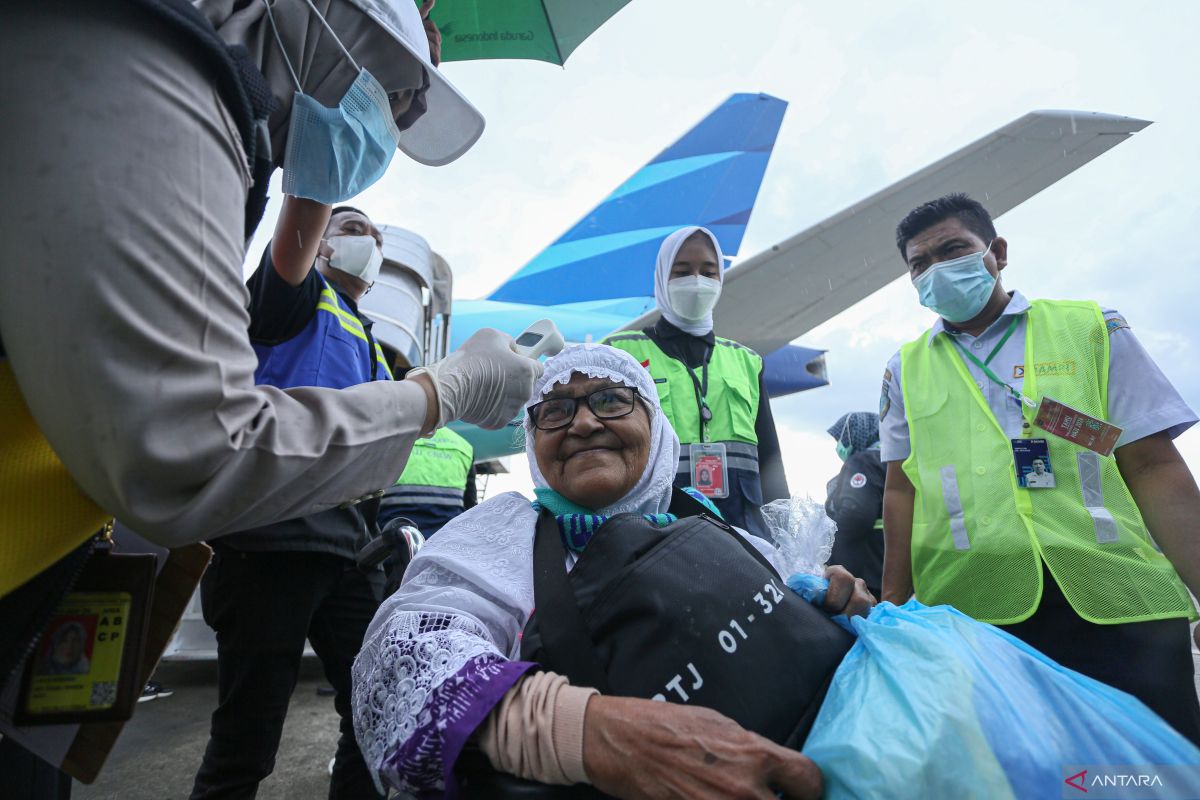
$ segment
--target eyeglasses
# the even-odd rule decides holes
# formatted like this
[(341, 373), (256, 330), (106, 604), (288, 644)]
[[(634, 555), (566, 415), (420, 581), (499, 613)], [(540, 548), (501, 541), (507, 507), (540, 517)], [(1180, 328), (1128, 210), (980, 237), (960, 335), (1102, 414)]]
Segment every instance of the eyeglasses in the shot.
[(537, 429), (547, 431), (561, 429), (571, 424), (575, 417), (581, 401), (585, 401), (594, 416), (599, 419), (614, 419), (629, 415), (635, 407), (635, 398), (638, 393), (635, 387), (614, 386), (600, 389), (581, 397), (566, 397), (552, 398), (533, 405), (527, 408), (528, 415)]

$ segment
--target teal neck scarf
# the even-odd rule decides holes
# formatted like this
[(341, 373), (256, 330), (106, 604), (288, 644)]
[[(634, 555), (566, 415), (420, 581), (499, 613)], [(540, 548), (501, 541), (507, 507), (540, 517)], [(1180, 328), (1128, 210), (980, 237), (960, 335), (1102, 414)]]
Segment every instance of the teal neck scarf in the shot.
[[(569, 500), (550, 488), (535, 488), (536, 501), (532, 504), (536, 512), (543, 508), (555, 516), (565, 548), (577, 554), (582, 553), (598, 528), (609, 520), (608, 516), (595, 513)], [(646, 520), (659, 527), (664, 527), (678, 518), (674, 515), (669, 513), (643, 514)]]

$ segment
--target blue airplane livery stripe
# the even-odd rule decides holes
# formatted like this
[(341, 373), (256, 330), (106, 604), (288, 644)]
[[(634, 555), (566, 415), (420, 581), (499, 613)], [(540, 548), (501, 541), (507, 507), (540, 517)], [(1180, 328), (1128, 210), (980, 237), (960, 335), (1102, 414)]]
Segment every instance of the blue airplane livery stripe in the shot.
[[(769, 155), (764, 153), (742, 153), (730, 159), (689, 172), (632, 195), (599, 206), (584, 223), (576, 226), (560, 238), (559, 242), (587, 239), (601, 232), (670, 225), (677, 227), (690, 224), (707, 225), (751, 206), (753, 199), (735, 188), (749, 178), (757, 181), (765, 170)], [(741, 240), (738, 235), (738, 242), (722, 245), (726, 252), (734, 255)], [(653, 261), (647, 268), (652, 271)]]
[(714, 231), (727, 255), (737, 255), (786, 107), (786, 102), (764, 94), (735, 94), (621, 185), (610, 196), (490, 295), (489, 300), (542, 306), (633, 298), (642, 299), (653, 296), (653, 269), (660, 241), (670, 232), (685, 225), (702, 225)]
[[(649, 241), (579, 259), (559, 266), (552, 271), (519, 277), (509, 282), (513, 295), (538, 298), (524, 301), (532, 304), (545, 306), (594, 300), (653, 296), (653, 270), (662, 236)], [(728, 226), (710, 225), (709, 228), (722, 243), (739, 239), (744, 226)], [(680, 226), (670, 226), (672, 231)]]
[(735, 157), (739, 153), (715, 153), (677, 159), (666, 162), (652, 162), (648, 164), (608, 196), (606, 202), (653, 186), (694, 171)]
[[(657, 253), (657, 247), (663, 238), (679, 227), (675, 225), (628, 230), (576, 241), (560, 241), (543, 251), (524, 268), (518, 274), (517, 278), (526, 278), (565, 265), (646, 242), (653, 242)], [(491, 299), (510, 299), (493, 296)]]
[[(786, 102), (764, 94), (741, 93), (733, 95), (682, 138), (661, 152), (651, 163), (656, 163), (729, 149), (735, 149), (748, 152), (769, 152), (774, 145)], [(728, 147), (731, 136), (736, 136), (737, 147)]]

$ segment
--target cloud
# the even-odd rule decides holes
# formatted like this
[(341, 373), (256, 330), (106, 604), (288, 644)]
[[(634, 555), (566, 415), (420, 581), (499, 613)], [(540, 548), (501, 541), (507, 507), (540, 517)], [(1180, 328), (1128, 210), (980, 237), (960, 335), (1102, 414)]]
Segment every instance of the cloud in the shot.
[[(997, 225), (1010, 242), (1012, 258), (1004, 282), (1032, 297), (1091, 298), (1124, 312), (1141, 341), (1193, 407), (1200, 407), (1200, 336), (1193, 305), (1200, 291), (1196, 222), (1200, 217), (1200, 105), (1194, 101), (1195, 31), (1200, 28), (1200, 3), (1131, 4), (1120, 0), (970, 4), (808, 3), (780, 0), (734, 5), (716, 0), (663, 0), (630, 4), (578, 49), (564, 70), (535, 62), (450, 63), (446, 72), (485, 114), (489, 124), (479, 145), (454, 165), (430, 169), (398, 158), (385, 178), (356, 201), (377, 218), (420, 231), (455, 269), (457, 298), (482, 297), (563, 232), (628, 176), (733, 91), (766, 91), (791, 102), (740, 255), (749, 257), (1035, 108), (1071, 108), (1125, 114), (1155, 120), (1155, 124), (1002, 217)], [(831, 452), (822, 429), (845, 410), (877, 408), (880, 376), (887, 357), (932, 321), (903, 278), (851, 307), (799, 340), (826, 349), (833, 385), (775, 402), (793, 487), (821, 497)], [(1200, 470), (1200, 434), (1192, 431), (1178, 441), (1194, 472)], [(274, 220), (268, 217), (247, 259), (256, 265)]]

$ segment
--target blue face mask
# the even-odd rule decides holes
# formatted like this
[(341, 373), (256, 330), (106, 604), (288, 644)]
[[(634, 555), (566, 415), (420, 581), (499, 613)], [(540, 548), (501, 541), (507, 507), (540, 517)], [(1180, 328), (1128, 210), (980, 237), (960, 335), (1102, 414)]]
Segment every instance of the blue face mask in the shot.
[(996, 277), (989, 273), (984, 263), (984, 257), (990, 250), (990, 245), (983, 251), (932, 265), (912, 281), (918, 291), (920, 303), (951, 323), (961, 323), (976, 317), (987, 304), (996, 282)]
[(838, 441), (835, 446), (837, 454), (844, 463), (852, 453), (851, 447)]
[[(285, 194), (305, 198), (332, 205), (351, 199), (376, 182), (384, 175), (397, 149), (399, 131), (393, 119), (386, 91), (370, 73), (359, 67), (309, 0), (308, 4), (337, 43), (347, 58), (359, 71), (358, 77), (346, 92), (336, 108), (328, 108), (302, 92), (298, 78), (284, 49), (276, 28), (275, 35), (297, 87), (293, 102), (283, 167), (284, 171), (282, 189)], [(274, 21), (268, 4), (268, 15), (274, 30)]]

